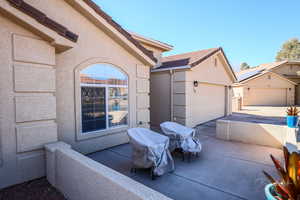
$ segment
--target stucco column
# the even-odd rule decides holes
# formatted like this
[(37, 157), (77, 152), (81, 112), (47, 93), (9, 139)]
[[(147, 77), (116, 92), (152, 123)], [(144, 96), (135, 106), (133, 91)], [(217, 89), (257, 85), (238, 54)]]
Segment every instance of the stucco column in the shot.
[(57, 143), (53, 143), (45, 145), (46, 155), (46, 173), (47, 179), (50, 183), (52, 186), (56, 187), (56, 150), (59, 149), (71, 149), (71, 147), (70, 145), (63, 142), (55, 142)]
[(287, 131), (286, 136), (284, 143), (286, 147), (287, 147), (290, 152), (298, 152), (298, 128), (291, 128), (287, 127)]

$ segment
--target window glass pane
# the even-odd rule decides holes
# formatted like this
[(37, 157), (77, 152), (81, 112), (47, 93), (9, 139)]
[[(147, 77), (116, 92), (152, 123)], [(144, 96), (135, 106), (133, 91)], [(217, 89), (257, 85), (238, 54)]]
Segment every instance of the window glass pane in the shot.
[(112, 127), (121, 125), (125, 125), (127, 124), (128, 116), (128, 88), (110, 87), (109, 89), (109, 94), (108, 99), (109, 103), (108, 107), (109, 121), (109, 126)]
[(82, 129), (81, 127), (83, 133), (106, 129), (108, 128), (126, 124), (128, 123), (128, 79), (127, 75), (117, 68), (112, 65), (108, 64), (94, 64), (80, 71), (82, 110)]
[(104, 129), (106, 128), (106, 116), (105, 95), (105, 88), (103, 87), (86, 87), (82, 86), (81, 88), (81, 92), (82, 114), (82, 133), (89, 132)]
[(127, 85), (128, 82), (127, 77), (123, 72), (109, 64), (96, 64), (82, 70), (80, 76), (82, 85), (83, 84), (100, 84), (119, 85)]

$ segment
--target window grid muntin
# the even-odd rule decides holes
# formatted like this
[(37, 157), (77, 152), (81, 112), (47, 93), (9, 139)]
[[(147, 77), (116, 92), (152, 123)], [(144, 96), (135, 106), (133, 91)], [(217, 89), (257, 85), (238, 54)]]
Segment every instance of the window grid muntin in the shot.
[[(82, 118), (82, 131), (83, 133), (96, 131), (97, 130), (104, 130), (107, 128), (106, 119), (106, 98), (105, 87), (90, 87), (93, 89), (89, 91), (89, 87), (81, 87), (81, 106), (82, 110), (81, 114)], [(104, 128), (100, 128), (104, 120), (106, 121), (105, 122), (105, 126)], [(82, 96), (83, 92), (85, 92), (86, 96)], [(85, 123), (85, 130), (83, 129), (84, 125)], [(104, 97), (102, 96), (100, 95), (104, 95)], [(99, 94), (96, 93), (99, 92)], [(86, 98), (88, 99), (83, 99)], [(88, 116), (91, 115), (93, 116)], [(96, 126), (98, 125), (99, 127)]]
[[(122, 87), (114, 85), (107, 85), (99, 84), (99, 86), (97, 86), (97, 84), (90, 85), (89, 84), (85, 84), (81, 85), (81, 90), (82, 88), (83, 87), (96, 87), (105, 88), (105, 107), (106, 113), (105, 111), (106, 117), (106, 128), (104, 129), (99, 129), (94, 131), (84, 132), (81, 129), (81, 133), (84, 134), (88, 134), (90, 133), (102, 131), (111, 129), (118, 128), (126, 126), (128, 126), (128, 107), (127, 109), (127, 117), (126, 124), (115, 126), (110, 127), (109, 124), (109, 113), (108, 106), (109, 108), (108, 99), (109, 97), (108, 92), (109, 88), (114, 88), (112, 87), (121, 88), (126, 88), (128, 89), (128, 86), (122, 86)], [(127, 89), (127, 94), (126, 96), (127, 100), (127, 104), (129, 108), (128, 95), (128, 91)], [(82, 121), (81, 119), (81, 124), (83, 124)]]
[[(129, 123), (129, 106), (128, 85), (128, 76), (123, 72), (116, 67), (112, 65), (108, 64), (103, 64), (103, 65), (106, 69), (107, 71), (108, 67), (113, 68), (112, 72), (113, 71), (117, 70), (122, 74), (121, 76), (113, 77), (109, 77), (101, 76), (106, 78), (107, 81), (102, 84), (102, 83), (94, 83), (100, 79), (97, 80), (97, 76), (99, 78), (101, 77), (99, 74), (95, 73), (91, 73), (86, 76), (86, 74), (82, 73), (81, 72), (88, 68), (96, 66), (96, 67), (100, 67), (102, 64), (95, 64), (97, 65), (92, 65), (82, 70), (81, 69), (80, 75), (80, 88), (85, 87), (101, 87), (105, 88), (105, 113), (106, 127), (105, 129), (101, 129), (94, 131), (83, 132), (83, 126), (82, 128), (83, 122), (81, 119), (81, 128), (80, 130), (81, 134), (86, 134), (99, 132), (107, 130), (120, 128), (125, 127), (127, 127)], [(126, 95), (126, 101), (127, 107), (125, 124), (118, 125), (114, 126), (109, 126), (110, 121), (109, 120), (109, 88), (127, 88)], [(87, 83), (82, 83), (83, 78), (96, 78), (95, 81), (85, 82)], [(105, 79), (102, 79), (102, 82), (105, 80)], [(115, 81), (112, 79), (116, 79)], [(101, 70), (100, 73), (101, 75)], [(117, 83), (115, 84), (112, 83)], [(81, 106), (82, 108), (82, 103)]]

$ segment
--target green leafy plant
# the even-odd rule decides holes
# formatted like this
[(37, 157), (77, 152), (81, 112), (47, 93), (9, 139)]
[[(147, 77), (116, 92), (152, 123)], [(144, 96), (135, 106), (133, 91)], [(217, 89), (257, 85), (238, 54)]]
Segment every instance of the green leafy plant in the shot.
[(287, 108), (287, 112), (286, 110), (288, 116), (298, 116), (299, 112), (300, 111), (296, 108), (298, 107), (293, 106), (289, 106), (291, 107)]
[(264, 174), (267, 178), (274, 186), (275, 195), (274, 197), (279, 200), (299, 200), (300, 198), (300, 154), (296, 152), (290, 153), (289, 152), (286, 147), (283, 148), (284, 158), (284, 166), (281, 165), (280, 161), (275, 158), (271, 155), (270, 156), (273, 162), (278, 174), (280, 178), (280, 180), (279, 181), (275, 179), (269, 174), (267, 172), (263, 171)]

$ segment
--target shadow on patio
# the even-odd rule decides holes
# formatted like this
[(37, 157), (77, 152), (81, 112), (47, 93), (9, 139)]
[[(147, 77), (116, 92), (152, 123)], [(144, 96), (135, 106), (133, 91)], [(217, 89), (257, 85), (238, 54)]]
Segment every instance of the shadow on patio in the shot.
[(199, 158), (196, 158), (190, 162), (184, 162), (179, 158), (174, 158), (176, 168), (174, 173), (167, 174), (152, 181), (148, 171), (141, 170), (136, 173), (130, 173), (131, 163), (131, 146), (127, 144), (122, 145), (88, 155), (92, 159), (101, 163), (137, 181), (174, 199), (192, 200), (197, 199), (213, 200), (220, 199), (264, 199), (264, 187), (267, 182), (262, 175), (262, 170), (275, 173), (269, 155), (271, 153), (278, 158), (282, 157), (282, 150), (260, 146), (231, 142), (219, 140), (215, 138), (215, 122), (209, 122), (197, 127), (197, 136), (200, 140), (203, 148)]

